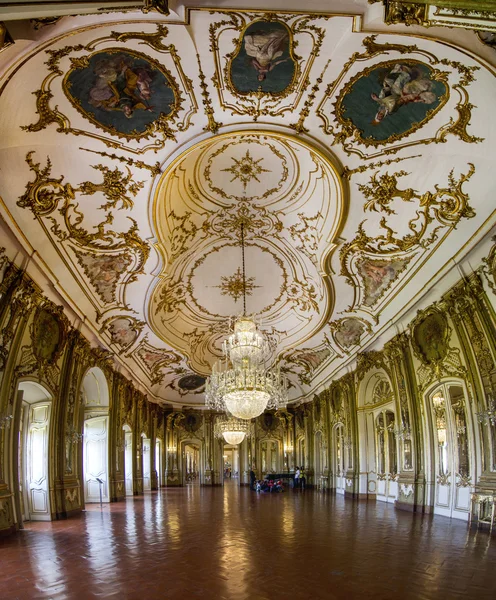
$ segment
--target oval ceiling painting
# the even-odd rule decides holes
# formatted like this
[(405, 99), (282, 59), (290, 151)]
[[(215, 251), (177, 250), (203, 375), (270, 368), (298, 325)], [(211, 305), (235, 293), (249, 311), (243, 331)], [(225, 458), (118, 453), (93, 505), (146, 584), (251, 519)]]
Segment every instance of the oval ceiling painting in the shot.
[(445, 74), (419, 61), (405, 59), (389, 61), (377, 64), (356, 75), (343, 89), (336, 103), (336, 115), (366, 145), (381, 145), (395, 141), (410, 134), (426, 123), (447, 101), (449, 94), (448, 86), (444, 81)]
[(297, 76), (297, 64), (292, 51), (292, 34), (285, 24), (275, 21), (255, 21), (246, 28), (240, 38), (230, 66), (230, 83), (235, 92), (242, 94), (256, 93), (260, 91), (275, 95), (282, 95), (290, 92)]
[(127, 50), (107, 49), (84, 58), (73, 61), (73, 67), (66, 75), (64, 81), (64, 91), (76, 109), (97, 126), (112, 134), (130, 139), (147, 137), (154, 129), (154, 123), (157, 119), (172, 118), (177, 113), (179, 93), (176, 84), (167, 69), (158, 62), (143, 54)]

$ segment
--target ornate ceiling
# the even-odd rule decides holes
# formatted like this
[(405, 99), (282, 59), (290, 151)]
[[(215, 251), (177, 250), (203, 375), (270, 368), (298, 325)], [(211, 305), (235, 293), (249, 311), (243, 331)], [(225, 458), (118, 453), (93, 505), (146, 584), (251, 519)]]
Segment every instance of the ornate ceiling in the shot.
[[(240, 227), (243, 222), (246, 236), (247, 312), (257, 314), (290, 381), (292, 401), (309, 399), (362, 349), (383, 333), (441, 277), (449, 266), (478, 243), (493, 224), (492, 151), (495, 133), (491, 110), (496, 88), (488, 51), (474, 32), (457, 33), (458, 44), (435, 40), (436, 30), (417, 36), (401, 26), (385, 31), (364, 30), (359, 15), (310, 14), (197, 8), (166, 17), (133, 12), (63, 18), (17, 50), (15, 43), (0, 55), (2, 74), (0, 93), (0, 190), (2, 215), (42, 281), (51, 282), (86, 335), (113, 351), (117, 362), (154, 401), (185, 405), (203, 405), (203, 383), (218, 355), (230, 317), (242, 312)], [(376, 9), (359, 2), (361, 13)]]

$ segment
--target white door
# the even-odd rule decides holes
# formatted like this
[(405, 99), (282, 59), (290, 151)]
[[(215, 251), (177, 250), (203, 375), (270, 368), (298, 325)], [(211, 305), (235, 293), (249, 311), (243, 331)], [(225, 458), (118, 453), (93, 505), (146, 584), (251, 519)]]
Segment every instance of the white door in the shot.
[(336, 493), (344, 494), (345, 490), (345, 459), (344, 436), (344, 426), (341, 424), (334, 428), (334, 458), (335, 485)]
[(151, 444), (150, 439), (143, 438), (143, 482), (144, 490), (151, 490)]
[(157, 484), (160, 489), (162, 482), (162, 464), (161, 441), (157, 439), (155, 447), (155, 465), (157, 473)]
[(50, 520), (49, 483), (48, 456), (49, 424), (51, 408), (49, 401), (29, 406), (26, 440), (26, 449), (25, 488), (27, 500), (28, 516), (29, 520)]
[(377, 457), (376, 461), (377, 469), (377, 490), (376, 494), (377, 500), (388, 502), (394, 502), (398, 494), (397, 471), (397, 451), (395, 429), (395, 416), (393, 411), (389, 410), (383, 410), (375, 417), (376, 429), (376, 447)]
[(452, 384), (446, 384), (437, 389), (429, 398), (434, 429), (435, 481), (435, 490), (434, 513), (461, 519), (468, 519), (470, 503), (471, 470), (469, 444), (469, 429), (467, 425), (464, 390), (460, 385)]
[(133, 461), (132, 438), (132, 431), (125, 431), (125, 453), (124, 457), (125, 461), (125, 473), (126, 495), (133, 496)]
[(103, 416), (89, 419), (84, 423), (84, 447), (83, 462), (84, 482), (85, 502), (100, 502), (100, 484), (102, 489), (102, 500), (109, 503), (108, 476), (108, 416)]

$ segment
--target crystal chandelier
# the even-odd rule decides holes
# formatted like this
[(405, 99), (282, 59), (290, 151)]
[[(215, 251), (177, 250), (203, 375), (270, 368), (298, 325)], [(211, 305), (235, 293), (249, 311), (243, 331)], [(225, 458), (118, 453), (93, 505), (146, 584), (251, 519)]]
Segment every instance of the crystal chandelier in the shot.
[(234, 418), (236, 417), (222, 417), (215, 422), (214, 432), (217, 438), (223, 437), (226, 442), (231, 445), (236, 445), (241, 443), (245, 438), (245, 436), (250, 434), (250, 422), (245, 420)]
[(241, 227), (243, 301), (243, 315), (235, 319), (233, 331), (223, 344), (223, 360), (214, 365), (212, 373), (206, 383), (206, 404), (211, 408), (229, 413), (240, 419), (249, 420), (258, 416), (268, 408), (281, 408), (287, 404), (287, 380), (278, 367), (269, 369), (265, 366), (270, 354), (270, 345), (259, 330), (254, 319), (246, 315), (246, 288), (245, 265), (244, 224), (242, 220)]
[(481, 411), (477, 413), (478, 420), (481, 424), (485, 424), (495, 426), (496, 424), (496, 403), (493, 397), (493, 393), (487, 393), (487, 410)]

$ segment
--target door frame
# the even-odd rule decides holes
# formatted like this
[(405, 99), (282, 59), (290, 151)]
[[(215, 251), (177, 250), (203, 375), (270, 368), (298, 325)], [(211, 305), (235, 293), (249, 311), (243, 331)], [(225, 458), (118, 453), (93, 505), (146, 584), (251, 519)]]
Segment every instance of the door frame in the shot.
[[(452, 501), (454, 497), (453, 487), (450, 491), (450, 509), (436, 506), (437, 494), (438, 463), (437, 454), (437, 430), (434, 410), (431, 399), (438, 391), (449, 391), (450, 386), (461, 387), (463, 391), (469, 458), (469, 477), (471, 482), (469, 488), (469, 495), (473, 491), (475, 484), (478, 480), (480, 472), (480, 457), (477, 453), (477, 448), (480, 443), (478, 432), (472, 409), (472, 398), (467, 383), (464, 379), (455, 377), (445, 377), (434, 383), (426, 389), (423, 395), (425, 443), (425, 449), (424, 454), (426, 458), (425, 468), (429, 478), (426, 482), (426, 504), (432, 506), (432, 513), (468, 521), (470, 510), (470, 501), (466, 511), (454, 508)], [(453, 480), (455, 486), (457, 482)], [(452, 410), (450, 406), (450, 415)]]

